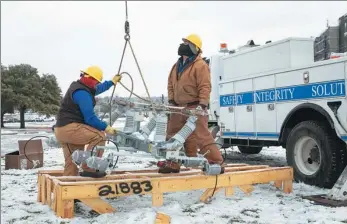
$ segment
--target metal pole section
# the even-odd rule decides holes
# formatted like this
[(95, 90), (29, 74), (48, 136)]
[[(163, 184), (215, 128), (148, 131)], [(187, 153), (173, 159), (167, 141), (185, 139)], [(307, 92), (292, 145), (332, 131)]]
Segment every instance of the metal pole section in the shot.
[(134, 157), (149, 158), (154, 159), (154, 157), (150, 155), (142, 154), (136, 154), (138, 153), (133, 154), (129, 153), (117, 152), (113, 152), (111, 153), (115, 156), (125, 156)]

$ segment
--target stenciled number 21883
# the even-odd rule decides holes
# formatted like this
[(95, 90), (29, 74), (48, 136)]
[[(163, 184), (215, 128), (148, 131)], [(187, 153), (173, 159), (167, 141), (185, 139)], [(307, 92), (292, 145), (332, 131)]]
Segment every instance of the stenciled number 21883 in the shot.
[(124, 194), (130, 193), (131, 189), (134, 194), (139, 194), (143, 192), (148, 192), (152, 190), (152, 186), (150, 181), (146, 181), (138, 182), (135, 181), (135, 182), (126, 183), (126, 182), (115, 184), (115, 188), (113, 191), (112, 186), (108, 185), (104, 185), (99, 188), (99, 196), (106, 196), (110, 194), (120, 194), (120, 192)]

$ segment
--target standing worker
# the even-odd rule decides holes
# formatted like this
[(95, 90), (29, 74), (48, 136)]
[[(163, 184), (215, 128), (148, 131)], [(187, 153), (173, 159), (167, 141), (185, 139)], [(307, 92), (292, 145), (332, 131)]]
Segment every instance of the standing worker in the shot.
[[(98, 118), (94, 112), (94, 108), (96, 104), (95, 96), (104, 92), (121, 80), (121, 75), (115, 75), (112, 80), (101, 83), (103, 79), (103, 71), (97, 66), (91, 66), (81, 72), (79, 80), (72, 82), (63, 99), (58, 113), (54, 130), (55, 136), (62, 146), (65, 159), (64, 176), (78, 176), (78, 168), (73, 162), (71, 156), (76, 149), (84, 150), (86, 144), (88, 145), (87, 150), (92, 150), (96, 145), (105, 146), (106, 137), (105, 132), (112, 135), (116, 134), (116, 130), (106, 123)], [(82, 165), (83, 172), (79, 175), (86, 176), (98, 177), (98, 176), (94, 169), (89, 168), (84, 162)], [(101, 157), (103, 153), (103, 149), (98, 152), (98, 156)]]
[[(178, 52), (179, 58), (172, 68), (168, 78), (168, 100), (170, 105), (183, 107), (206, 110), (209, 100), (211, 89), (210, 71), (208, 66), (201, 56), (202, 50), (201, 51), (202, 42), (199, 36), (195, 34), (192, 34), (187, 37), (182, 39), (183, 43), (179, 45)], [(208, 129), (208, 116), (198, 116), (196, 123), (196, 129), (187, 139), (184, 145), (185, 149), (186, 155), (190, 157), (197, 157), (197, 145), (200, 149), (200, 154), (208, 153), (205, 156), (209, 163), (222, 164), (223, 160), (221, 153), (216, 145), (214, 140)], [(167, 140), (177, 133), (184, 125), (188, 117), (183, 115), (172, 113), (170, 116), (168, 123), (167, 136)], [(159, 173), (177, 173), (180, 169), (180, 164), (172, 161), (166, 161), (160, 164)]]

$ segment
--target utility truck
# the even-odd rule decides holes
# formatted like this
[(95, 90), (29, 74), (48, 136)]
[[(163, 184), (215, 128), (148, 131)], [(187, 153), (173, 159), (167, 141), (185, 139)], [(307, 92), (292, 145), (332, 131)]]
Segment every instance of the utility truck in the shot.
[(268, 42), (264, 45), (258, 46), (251, 44), (236, 51), (229, 51), (225, 44), (221, 44), (221, 49), (219, 53), (208, 58), (211, 73), (212, 89), (209, 107), (209, 124), (210, 130), (222, 143), (224, 149), (233, 146), (237, 146), (241, 153), (258, 154), (264, 147), (281, 146), (286, 149), (287, 164), (293, 167), (295, 180), (321, 187), (331, 188), (339, 177), (347, 163), (347, 102), (346, 93), (347, 57), (334, 58), (329, 60), (314, 62), (314, 40), (310, 38), (289, 38), (275, 42)]

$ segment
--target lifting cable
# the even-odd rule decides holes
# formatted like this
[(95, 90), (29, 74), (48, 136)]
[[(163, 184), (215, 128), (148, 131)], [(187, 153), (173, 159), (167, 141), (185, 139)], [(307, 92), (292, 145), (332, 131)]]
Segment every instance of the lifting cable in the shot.
[[(118, 74), (122, 75), (121, 74), (125, 73), (131, 77), (127, 72), (120, 73), (125, 53), (126, 48), (128, 44), (130, 48), (136, 64), (138, 70), (140, 74), (141, 78), (146, 90), (147, 95), (149, 99), (149, 100), (144, 99), (133, 92), (133, 88), (130, 91), (123, 83), (119, 82), (126, 90), (130, 92), (129, 100), (133, 94), (134, 95), (143, 101), (151, 103), (153, 109), (153, 103), (150, 96), (148, 88), (145, 81), (140, 67), (133, 48), (130, 41), (130, 24), (128, 20), (128, 10), (127, 1), (125, 1), (125, 11), (126, 16), (124, 30), (125, 28), (125, 37), (124, 35), (125, 42), (119, 66), (117, 75)], [(109, 113), (110, 119), (110, 123), (108, 124), (112, 125), (111, 114), (112, 116), (112, 101), (114, 94), (116, 86), (115, 84), (112, 92), (109, 103), (110, 109)], [(103, 119), (106, 113), (104, 113), (102, 117), (102, 119)], [(133, 87), (133, 83), (132, 86)]]

